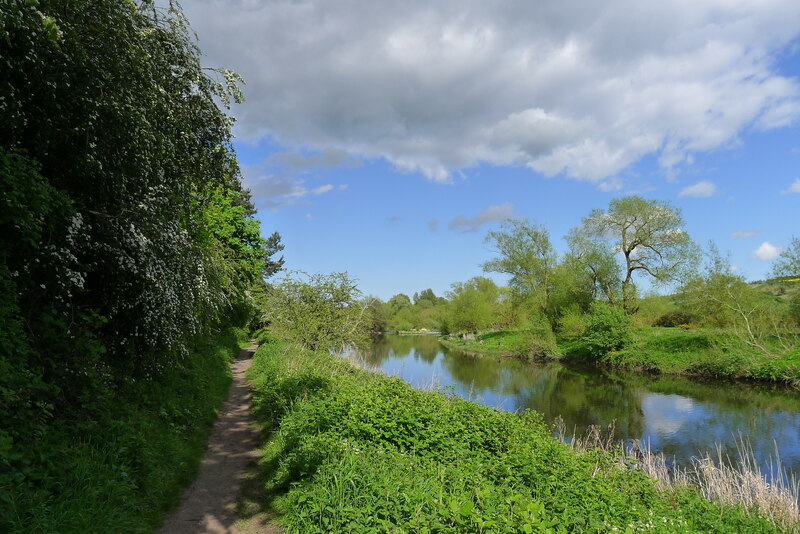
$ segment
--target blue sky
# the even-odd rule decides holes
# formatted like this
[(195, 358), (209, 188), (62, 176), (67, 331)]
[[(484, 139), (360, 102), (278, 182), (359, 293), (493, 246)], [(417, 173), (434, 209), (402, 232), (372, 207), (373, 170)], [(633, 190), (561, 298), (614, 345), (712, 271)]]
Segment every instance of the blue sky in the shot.
[(631, 194), (668, 201), (682, 210), (689, 234), (701, 245), (713, 239), (749, 280), (767, 276), (774, 256), (800, 228), (800, 5), (796, 2), (661, 2), (658, 6), (620, 0), (603, 3), (573, 1), (547, 6), (511, 1), (497, 5), (484, 2), (315, 2), (196, 0), (184, 6), (198, 37), (205, 64), (235, 68), (245, 79), (246, 102), (231, 110), (237, 119), (235, 147), (266, 233), (282, 233), (287, 268), (312, 272), (349, 271), (365, 293), (387, 299), (397, 292), (411, 293), (430, 287), (440, 295), (453, 283), (481, 274), (480, 264), (492, 256), (483, 238), (505, 218), (523, 216), (548, 227), (557, 250), (564, 250), (563, 236), (594, 208), (604, 208), (615, 197)]

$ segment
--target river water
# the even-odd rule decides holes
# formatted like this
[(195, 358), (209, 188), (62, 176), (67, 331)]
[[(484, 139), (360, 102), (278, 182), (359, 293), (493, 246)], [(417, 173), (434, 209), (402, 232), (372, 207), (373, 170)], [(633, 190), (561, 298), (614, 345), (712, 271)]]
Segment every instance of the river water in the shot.
[(671, 376), (645, 376), (636, 373), (554, 363), (532, 364), (511, 359), (471, 355), (443, 347), (434, 336), (401, 336), (389, 335), (378, 338), (369, 350), (361, 355), (363, 365), (397, 376), (418, 388), (440, 387), (449, 389), (457, 395), (491, 407), (511, 411), (530, 409), (541, 412), (549, 423), (562, 418), (570, 436), (575, 430), (579, 435), (590, 425), (606, 426), (614, 422), (618, 440), (639, 439), (649, 441), (651, 448), (685, 466), (693, 456), (715, 451), (716, 444), (722, 445), (724, 452), (736, 456), (736, 440), (740, 435), (751, 443), (756, 459), (769, 477), (769, 465), (774, 462), (777, 443), (782, 466), (800, 475), (800, 392), (779, 386), (715, 381), (700, 381)]

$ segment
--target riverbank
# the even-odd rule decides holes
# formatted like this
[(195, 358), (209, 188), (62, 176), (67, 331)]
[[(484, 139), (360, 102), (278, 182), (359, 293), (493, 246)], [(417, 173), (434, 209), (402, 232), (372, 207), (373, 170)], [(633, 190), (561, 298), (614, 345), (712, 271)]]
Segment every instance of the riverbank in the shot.
[(618, 457), (595, 450), (574, 450), (552, 437), (548, 428), (537, 414), (501, 412), (446, 394), (417, 391), (400, 380), (358, 369), (343, 359), (324, 353), (314, 353), (276, 341), (258, 348), (249, 377), (252, 385), (255, 414), (271, 436), (264, 448), (262, 465), (270, 500), (287, 532), (371, 531), (382, 530), (425, 532), (573, 532), (647, 531), (660, 532), (781, 532), (778, 528), (752, 511), (709, 503), (695, 490), (684, 488), (659, 489), (643, 472), (621, 466)]
[[(578, 339), (558, 339), (558, 354), (551, 357), (556, 360), (588, 362), (645, 372), (732, 379), (745, 379), (784, 383), (800, 388), (800, 346), (778, 357), (771, 357), (743, 343), (736, 337), (727, 332), (710, 329), (683, 330), (679, 328), (644, 327), (633, 330), (633, 342), (624, 349), (610, 352), (598, 358), (592, 358), (586, 346)], [(522, 333), (518, 331), (498, 331), (481, 334), (470, 340), (452, 337), (444, 337), (439, 340), (444, 346), (476, 354), (530, 359)]]
[[(113, 397), (90, 400), (103, 403), (100, 417), (94, 420), (56, 421), (40, 439), (40, 463), (28, 465), (24, 477), (13, 484), (0, 483), (0, 497), (8, 503), (10, 513), (0, 518), (0, 531), (12, 533), (50, 532), (69, 533), (102, 532), (151, 533), (163, 518), (165, 512), (177, 502), (184, 487), (193, 479), (205, 448), (205, 443), (231, 381), (229, 364), (247, 341), (246, 332), (229, 328), (212, 339), (198, 340), (180, 364), (167, 368), (157, 379), (127, 382), (120, 385)], [(15, 460), (4, 455), (0, 446), (0, 463)]]

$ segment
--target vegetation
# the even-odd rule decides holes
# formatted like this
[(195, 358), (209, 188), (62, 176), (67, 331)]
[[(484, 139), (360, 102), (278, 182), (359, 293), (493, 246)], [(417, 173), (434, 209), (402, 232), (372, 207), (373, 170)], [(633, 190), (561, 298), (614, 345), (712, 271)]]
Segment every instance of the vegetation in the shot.
[(291, 340), (313, 350), (336, 348), (342, 350), (349, 345), (360, 344), (366, 340), (367, 317), (367, 303), (358, 301), (360, 294), (353, 280), (345, 273), (307, 275), (300, 273), (294, 276), (285, 276), (279, 283), (270, 286), (266, 292), (266, 310), (263, 320), (284, 339)]
[(282, 264), (272, 256), (282, 248), (278, 234), (263, 240), (230, 144), (232, 119), (216, 105), (240, 99), (235, 72), (203, 69), (191, 30), (176, 4), (160, 7), (151, 2), (41, 0), (0, 2), (0, 41), (3, 51), (3, 82), (0, 86), (0, 236), (0, 530), (24, 532), (148, 531), (192, 472), (206, 430), (227, 384), (225, 364), (234, 352), (228, 327), (245, 327), (257, 317), (253, 295), (262, 289), (264, 276), (274, 273)]
[[(560, 257), (555, 253), (546, 227), (514, 219), (486, 236), (498, 256), (483, 265), (484, 270), (509, 275), (509, 288), (499, 287), (490, 279), (479, 277), (453, 285), (446, 298), (438, 300), (435, 308), (444, 345), (476, 353), (534, 359), (576, 359), (649, 371), (777, 381), (800, 385), (800, 368), (797, 361), (800, 346), (800, 265), (797, 261), (800, 240), (794, 239), (775, 264), (776, 279), (752, 284), (734, 272), (727, 258), (711, 242), (701, 268), (697, 247), (690, 241), (679, 212), (667, 204), (632, 196), (612, 201), (608, 210), (595, 210), (566, 236), (568, 251)], [(642, 272), (658, 283), (678, 283), (674, 294), (638, 296), (633, 277)], [(401, 309), (403, 324), (417, 325), (420, 310), (403, 294), (389, 300), (389, 324), (400, 316), (391, 309)], [(370, 309), (381, 309), (382, 303), (374, 298)]]
[(259, 349), (250, 375), (258, 417), (272, 436), (265, 446), (262, 463), (272, 504), (288, 532), (372, 531), (461, 532), (609, 532), (613, 531), (694, 532), (776, 532), (780, 530), (754, 510), (713, 504), (689, 487), (659, 489), (643, 472), (621, 466), (616, 455), (595, 450), (574, 450), (556, 440), (537, 414), (500, 412), (441, 393), (417, 391), (399, 380), (360, 370), (326, 352), (312, 352), (277, 341)]
[(581, 339), (591, 355), (596, 356), (601, 356), (613, 351), (620, 350), (632, 342), (631, 321), (622, 309), (603, 302), (594, 302), (591, 308), (588, 320)]

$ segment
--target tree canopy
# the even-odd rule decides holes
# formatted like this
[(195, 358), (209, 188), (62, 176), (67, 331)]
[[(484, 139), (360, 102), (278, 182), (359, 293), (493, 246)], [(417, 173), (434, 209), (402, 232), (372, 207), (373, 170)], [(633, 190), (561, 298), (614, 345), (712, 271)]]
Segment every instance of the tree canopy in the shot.
[(636, 310), (634, 275), (643, 273), (662, 283), (676, 281), (696, 264), (697, 256), (696, 247), (684, 229), (684, 221), (679, 210), (662, 201), (644, 199), (636, 195), (612, 200), (607, 210), (595, 209), (583, 221), (579, 233), (599, 243), (604, 243), (613, 251), (622, 255), (622, 297), (625, 310), (632, 312)]

